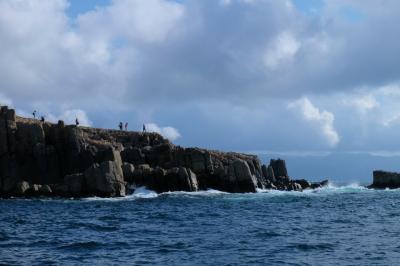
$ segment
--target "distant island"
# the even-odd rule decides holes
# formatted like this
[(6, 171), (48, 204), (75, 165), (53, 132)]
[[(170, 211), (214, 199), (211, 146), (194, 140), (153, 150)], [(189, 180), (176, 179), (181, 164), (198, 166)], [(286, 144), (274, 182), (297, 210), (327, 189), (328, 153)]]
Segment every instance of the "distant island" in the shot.
[(314, 189), (327, 185), (327, 181), (312, 183), (305, 180), (293, 180), (289, 177), (284, 159), (271, 160), (269, 165), (262, 165), (257, 156), (239, 153), (214, 151), (198, 148), (185, 148), (175, 145), (157, 133), (119, 131), (67, 125), (62, 121), (55, 124), (34, 119), (25, 118), (16, 116), (15, 110), (3, 105), (0, 109), (0, 197), (34, 197), (38, 196), (77, 197), (97, 196), (102, 197), (121, 197), (133, 192), (137, 186), (145, 186), (159, 193), (170, 191), (194, 191), (210, 189), (236, 193), (255, 192), (259, 189), (266, 189), (292, 191), (301, 191), (305, 189)]

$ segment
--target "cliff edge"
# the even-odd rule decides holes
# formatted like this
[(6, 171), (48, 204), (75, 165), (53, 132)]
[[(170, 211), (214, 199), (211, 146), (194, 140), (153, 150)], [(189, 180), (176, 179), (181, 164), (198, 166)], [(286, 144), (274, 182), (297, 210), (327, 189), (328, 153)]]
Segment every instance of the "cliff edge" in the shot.
[(15, 111), (4, 106), (0, 110), (0, 197), (21, 196), (64, 196), (71, 197), (102, 196), (107, 197), (124, 196), (134, 190), (136, 186), (145, 186), (158, 192), (175, 191), (196, 191), (210, 188), (228, 192), (255, 192), (260, 189), (299, 190), (319, 187), (326, 184), (325, 182), (311, 184), (305, 180), (290, 180), (284, 160), (271, 160), (269, 165), (262, 165), (257, 156), (238, 153), (228, 153), (197, 148), (184, 148), (173, 144), (158, 134), (99, 129), (66, 125), (61, 120), (56, 124), (16, 116)]

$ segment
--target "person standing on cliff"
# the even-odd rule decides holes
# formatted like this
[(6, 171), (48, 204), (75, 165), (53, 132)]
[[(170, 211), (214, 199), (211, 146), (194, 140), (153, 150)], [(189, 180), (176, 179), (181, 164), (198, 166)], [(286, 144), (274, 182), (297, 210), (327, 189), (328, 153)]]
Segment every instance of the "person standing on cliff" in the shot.
[(37, 111), (35, 109), (32, 114), (34, 119), (36, 119), (36, 115)]
[(143, 133), (147, 132), (146, 131), (146, 127), (144, 123), (143, 125)]
[(128, 122), (126, 122), (125, 125), (125, 131), (128, 131)]
[(41, 116), (41, 122), (45, 123), (43, 122), (45, 122), (45, 117), (43, 116)]
[(123, 123), (121, 121), (119, 124), (119, 128), (122, 132), (123, 128)]
[(79, 121), (78, 118), (76, 118), (75, 123), (76, 123), (76, 127), (80, 126), (79, 125)]

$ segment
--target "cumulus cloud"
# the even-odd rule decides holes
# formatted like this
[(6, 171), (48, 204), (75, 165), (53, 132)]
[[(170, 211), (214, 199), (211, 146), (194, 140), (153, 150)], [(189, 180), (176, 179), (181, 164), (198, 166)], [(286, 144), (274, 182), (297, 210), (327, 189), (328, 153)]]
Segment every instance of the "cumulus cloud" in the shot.
[[(63, 118), (71, 122), (71, 117), (80, 115), (82, 123), (90, 124), (90, 120), (79, 114), (76, 110), (85, 110), (95, 124), (107, 117), (108, 126), (116, 124), (114, 118), (122, 116), (133, 125), (143, 122), (133, 120), (142, 113), (150, 113), (145, 121), (162, 121), (159, 117), (175, 116), (181, 118), (175, 125), (186, 135), (185, 125), (193, 121), (193, 117), (208, 112), (214, 119), (204, 119), (199, 128), (208, 128), (210, 137), (202, 143), (213, 141), (217, 131), (238, 132), (237, 144), (266, 129), (261, 125), (272, 123), (288, 99), (309, 95), (318, 101), (303, 100), (294, 105), (310, 123), (316, 125), (332, 146), (341, 141), (333, 125), (339, 128), (338, 124), (353, 127), (346, 120), (357, 120), (361, 113), (368, 122), (368, 130), (373, 130), (377, 122), (387, 130), (394, 130), (400, 113), (395, 100), (400, 91), (398, 85), (389, 85), (379, 90), (375, 89), (383, 84), (398, 84), (400, 63), (397, 57), (400, 40), (399, 16), (396, 12), (400, 7), (400, 1), (389, 0), (383, 5), (378, 1), (325, 1), (312, 16), (303, 14), (294, 2), (269, 0), (172, 1), (166, 0), (113, 0), (108, 4), (72, 18), (67, 15), (69, 0), (1, 0), (0, 5), (0, 86), (3, 101), (29, 113), (34, 109), (44, 110), (56, 119)], [(340, 12), (349, 5), (352, 10), (362, 13), (362, 18), (355, 21), (344, 17)], [(254, 107), (269, 106), (269, 112), (254, 111)], [(340, 116), (349, 106), (357, 111)], [(221, 133), (217, 143), (226, 141), (226, 134)], [(246, 128), (247, 120), (253, 121), (252, 130)], [(262, 143), (263, 137), (260, 133), (255, 143)], [(343, 105), (342, 95), (348, 96), (347, 102)], [(366, 89), (362, 94), (356, 91), (361, 87)], [(346, 137), (356, 132), (348, 129)], [(290, 120), (285, 129), (290, 130)], [(209, 103), (216, 103), (209, 109)], [(221, 113), (221, 105), (226, 109)]]
[(334, 147), (340, 142), (340, 138), (333, 125), (335, 119), (334, 114), (325, 110), (321, 110), (316, 107), (306, 96), (302, 98), (297, 100), (289, 103), (288, 107), (293, 110), (301, 113), (305, 120), (316, 124), (318, 127), (321, 133), (328, 142), (329, 146)]
[(164, 137), (172, 141), (173, 141), (181, 137), (180, 133), (179, 132), (176, 128), (168, 126), (166, 127), (161, 127), (154, 123), (149, 123), (145, 125), (148, 132), (154, 132), (158, 133)]
[[(44, 116), (46, 120), (52, 122), (52, 123), (56, 123), (60, 120), (64, 121), (67, 124), (75, 124), (76, 118), (79, 120), (79, 124), (82, 126), (93, 126), (93, 124), (84, 110), (76, 109), (70, 109), (66, 110), (63, 110), (61, 114), (56, 114), (49, 112), (45, 111), (45, 112), (38, 111), (38, 116)], [(29, 113), (23, 110), (17, 110), (17, 113), (22, 116), (29, 117), (32, 115), (28, 114)]]
[(373, 109), (379, 106), (379, 103), (374, 96), (370, 93), (369, 93), (365, 95), (354, 94), (356, 95), (346, 95), (344, 100), (343, 98), (343, 104), (353, 107), (359, 112), (362, 114), (364, 114)]
[(282, 65), (291, 61), (296, 54), (299, 49), (301, 45), (297, 39), (293, 35), (288, 32), (284, 32), (279, 34), (273, 42), (270, 47), (268, 47), (267, 51), (264, 58), (266, 66), (272, 70), (274, 70)]

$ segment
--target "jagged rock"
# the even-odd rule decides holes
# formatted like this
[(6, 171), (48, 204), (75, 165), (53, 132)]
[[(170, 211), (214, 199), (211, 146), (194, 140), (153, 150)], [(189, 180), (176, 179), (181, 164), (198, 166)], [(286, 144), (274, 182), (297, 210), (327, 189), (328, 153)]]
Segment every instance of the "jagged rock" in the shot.
[(290, 186), (290, 190), (295, 191), (302, 191), (302, 186), (299, 184), (295, 182), (293, 182)]
[(16, 191), (17, 195), (23, 196), (24, 194), (25, 196), (26, 190), (27, 192), (30, 188), (30, 184), (29, 183), (25, 181), (23, 181), (19, 182), (16, 186)]
[(86, 187), (85, 178), (84, 174), (80, 173), (77, 174), (67, 175), (64, 177), (64, 183), (67, 187), (67, 192), (75, 196), (81, 196), (85, 194), (86, 194)]
[(179, 183), (182, 191), (197, 191), (198, 189), (198, 184), (196, 175), (191, 169), (187, 168), (181, 167), (178, 172), (179, 179)]
[(311, 187), (309, 188), (314, 189), (321, 188), (327, 186), (328, 186), (329, 182), (328, 180), (323, 180), (325, 181), (311, 183)]
[(255, 177), (251, 173), (250, 168), (247, 162), (241, 159), (237, 159), (232, 163), (233, 173), (231, 172), (233, 179), (230, 180), (234, 182), (237, 184), (235, 190), (237, 192), (256, 192), (257, 186), (257, 181)]
[(296, 180), (294, 181), (302, 187), (302, 189), (307, 189), (311, 187), (311, 183), (304, 179), (299, 179), (301, 180)]
[(288, 175), (288, 174), (285, 161), (280, 159), (274, 160), (275, 159), (271, 159), (270, 162), (270, 166), (272, 167), (274, 174), (275, 177), (283, 176), (287, 177)]
[(268, 180), (272, 182), (276, 182), (276, 180), (273, 168), (271, 167), (273, 166), (268, 166), (267, 171), (266, 177), (267, 179)]
[(39, 194), (43, 196), (51, 196), (52, 194), (52, 190), (50, 186), (48, 185), (42, 185), (39, 189)]
[(107, 161), (100, 164), (94, 164), (93, 166), (86, 170), (84, 174), (87, 186), (88, 192), (94, 195), (99, 196), (107, 197), (124, 196), (126, 195), (125, 185), (126, 185), (123, 178), (123, 174), (121, 166), (117, 162)]

